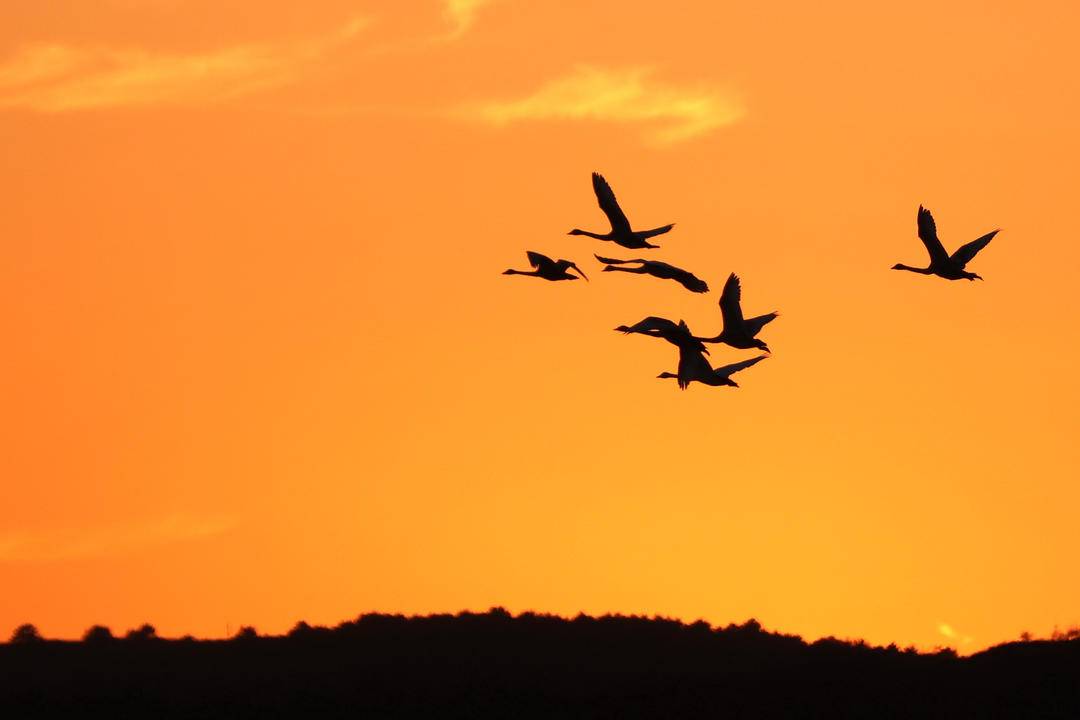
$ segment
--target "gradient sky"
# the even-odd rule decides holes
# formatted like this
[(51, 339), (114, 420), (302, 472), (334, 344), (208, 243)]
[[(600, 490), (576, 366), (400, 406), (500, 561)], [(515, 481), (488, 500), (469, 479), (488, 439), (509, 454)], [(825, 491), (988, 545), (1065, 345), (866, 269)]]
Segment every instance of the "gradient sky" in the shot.
[[(0, 323), (5, 349), (0, 384), (0, 636), (29, 621), (50, 637), (77, 637), (94, 622), (122, 630), (151, 621), (163, 635), (219, 636), (244, 624), (279, 633), (300, 620), (331, 624), (367, 611), (442, 612), (502, 605), (513, 611), (648, 613), (725, 624), (754, 617), (773, 630), (970, 650), (1080, 622), (1078, 445), (1080, 101), (1076, 2), (763, 3), (458, 0), (416, 2), (243, 0), (7, 0), (0, 9)], [(611, 330), (651, 314), (686, 319), (700, 335), (719, 331), (718, 292), (730, 271), (740, 273), (747, 313), (782, 312), (763, 334), (776, 354), (738, 377), (742, 388), (677, 387), (654, 376), (677, 365), (674, 347)], [(638, 256), (565, 231), (607, 229), (588, 182), (591, 170), (603, 171), (635, 225), (678, 224), (651, 255), (691, 269), (715, 289), (702, 297), (660, 280), (601, 272), (591, 253)], [(1003, 230), (970, 266), (986, 282), (952, 282), (888, 270), (893, 263), (926, 264), (914, 221), (919, 203), (931, 208), (948, 249), (1000, 226)], [(499, 274), (524, 265), (526, 248), (578, 261), (594, 281), (557, 284)], [(714, 363), (750, 355), (717, 345)]]

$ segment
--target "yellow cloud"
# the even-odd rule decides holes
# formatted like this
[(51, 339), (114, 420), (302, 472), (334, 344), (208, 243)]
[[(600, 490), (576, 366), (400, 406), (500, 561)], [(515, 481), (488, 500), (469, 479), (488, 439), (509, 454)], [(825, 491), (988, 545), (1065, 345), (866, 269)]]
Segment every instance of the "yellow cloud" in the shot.
[(474, 22), (476, 13), (482, 6), (490, 4), (495, 0), (444, 0), (445, 15), (453, 27), (452, 36), (458, 37), (468, 30)]
[(294, 80), (302, 67), (315, 61), (326, 52), (350, 39), (366, 25), (366, 21), (358, 17), (330, 37), (287, 45), (244, 45), (203, 53), (172, 55), (133, 50), (82, 48), (59, 45), (37, 45), (24, 48), (0, 68), (0, 108), (19, 108), (45, 112), (58, 112), (100, 108), (162, 104), (187, 105), (218, 101), (281, 85)]
[(651, 80), (652, 71), (644, 68), (611, 71), (592, 67), (581, 67), (567, 77), (548, 83), (531, 95), (517, 100), (490, 102), (469, 109), (467, 114), (497, 126), (523, 121), (562, 120), (582, 120), (642, 124), (647, 126), (647, 138), (659, 144), (668, 144), (684, 141), (737, 121), (745, 114), (738, 100), (711, 89), (683, 89), (665, 86)]
[(938, 622), (938, 629), (939, 633), (950, 640), (964, 644), (968, 644), (972, 642), (973, 638), (969, 636), (960, 634), (946, 622)]
[(195, 517), (179, 515), (171, 515), (142, 522), (91, 528), (61, 530), (45, 533), (10, 533), (0, 536), (0, 562), (47, 562), (99, 557), (138, 550), (144, 547), (211, 537), (225, 533), (236, 526), (234, 519), (223, 517)]

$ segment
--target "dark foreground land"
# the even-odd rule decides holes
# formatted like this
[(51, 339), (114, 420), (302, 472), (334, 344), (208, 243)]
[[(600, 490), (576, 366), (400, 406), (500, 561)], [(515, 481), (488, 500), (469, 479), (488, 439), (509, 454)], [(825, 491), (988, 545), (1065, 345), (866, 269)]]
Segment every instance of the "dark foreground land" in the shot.
[(145, 632), (123, 640), (98, 636), (82, 642), (30, 641), (0, 645), (0, 716), (11, 718), (58, 717), (164, 718), (580, 718), (967, 717), (1080, 718), (1080, 639), (1005, 644), (965, 659), (948, 652), (925, 654), (826, 639), (808, 645), (797, 637), (768, 633), (754, 622), (722, 629), (661, 619), (618, 617), (564, 619), (527, 613), (516, 617), (497, 609), (488, 613), (417, 617), (367, 615), (329, 630), (301, 625), (283, 637), (242, 636), (228, 641), (163, 640)]

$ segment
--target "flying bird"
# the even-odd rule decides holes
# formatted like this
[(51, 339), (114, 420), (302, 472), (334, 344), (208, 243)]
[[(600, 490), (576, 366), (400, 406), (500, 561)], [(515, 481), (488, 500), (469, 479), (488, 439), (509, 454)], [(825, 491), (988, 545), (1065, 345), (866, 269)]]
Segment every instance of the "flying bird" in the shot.
[(620, 325), (614, 330), (628, 334), (640, 334), (663, 339), (680, 348), (708, 354), (707, 350), (699, 338), (693, 336), (690, 330), (684, 321), (680, 320), (678, 324), (665, 318), (650, 316), (631, 326)]
[(920, 205), (917, 218), (918, 228), (918, 235), (924, 244), (930, 256), (930, 265), (925, 268), (917, 268), (898, 263), (891, 268), (895, 270), (905, 270), (926, 275), (934, 275), (951, 280), (966, 279), (971, 280), (978, 279), (982, 280), (981, 276), (965, 270), (965, 266), (988, 244), (999, 231), (999, 228), (960, 247), (950, 256), (946, 251), (937, 236), (936, 225), (931, 212)]
[[(690, 291), (698, 293), (708, 292), (708, 285), (690, 272), (661, 261), (641, 259), (622, 260), (602, 257), (598, 255), (594, 255), (598, 261), (605, 264), (604, 271), (618, 271), (639, 274), (647, 274), (662, 279), (669, 279), (674, 280)], [(639, 263), (639, 267), (629, 268), (620, 266), (628, 263)]]
[(738, 277), (732, 272), (725, 284), (719, 302), (723, 323), (722, 333), (712, 338), (701, 338), (704, 342), (717, 343), (724, 343), (736, 348), (743, 349), (756, 348), (769, 352), (769, 347), (762, 341), (755, 338), (766, 324), (778, 317), (778, 312), (773, 312), (744, 320), (741, 305), (741, 285)]
[(685, 389), (690, 383), (695, 381), (712, 386), (726, 386), (739, 387), (730, 377), (732, 374), (752, 366), (769, 356), (764, 355), (713, 369), (706, 357), (700, 353), (680, 347), (678, 373), (662, 372), (657, 378), (676, 378), (680, 389)]
[(569, 267), (575, 269), (584, 279), (588, 280), (587, 276), (573, 262), (564, 259), (554, 260), (540, 253), (532, 251), (527, 251), (527, 257), (534, 271), (524, 271), (508, 269), (502, 273), (506, 275), (526, 275), (539, 277), (550, 281), (569, 280), (575, 280), (579, 278), (568, 272)]
[(629, 249), (654, 248), (660, 247), (649, 243), (647, 239), (670, 231), (675, 225), (671, 224), (649, 230), (641, 231), (632, 230), (630, 223), (620, 207), (610, 186), (600, 174), (593, 172), (592, 183), (600, 207), (606, 215), (611, 225), (611, 231), (605, 234), (599, 234), (574, 228), (568, 235), (583, 235), (605, 241), (611, 241)]

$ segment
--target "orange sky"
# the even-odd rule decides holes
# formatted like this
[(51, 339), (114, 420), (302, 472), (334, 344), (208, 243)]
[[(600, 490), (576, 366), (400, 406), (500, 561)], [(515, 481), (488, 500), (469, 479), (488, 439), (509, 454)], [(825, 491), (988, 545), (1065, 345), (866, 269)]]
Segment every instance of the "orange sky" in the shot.
[[(48, 636), (77, 637), (94, 622), (122, 630), (148, 620), (163, 634), (217, 636), (244, 623), (279, 633), (300, 619), (331, 624), (366, 611), (432, 612), (503, 605), (514, 611), (655, 613), (724, 624), (753, 617), (781, 631), (971, 649), (1080, 622), (1078, 479), (1080, 214), (1075, 210), (1080, 150), (1076, 3), (761, 3), (480, 0), (295, 4), (284, 0), (12, 0), (0, 9), (0, 316), (6, 371), (0, 374), (0, 637), (27, 620)], [(700, 335), (719, 332), (718, 291), (729, 271), (740, 273), (747, 313), (782, 312), (763, 334), (775, 356), (739, 376), (740, 388), (677, 387), (654, 376), (677, 365), (674, 347), (611, 330), (651, 314), (686, 319)], [(661, 280), (601, 272), (589, 255), (638, 256), (565, 231), (606, 228), (588, 182), (591, 170), (604, 172), (635, 225), (678, 224), (651, 255), (691, 269), (715, 289), (703, 297)], [(918, 204), (929, 206), (949, 249), (999, 226), (1003, 231), (970, 266), (986, 282), (953, 282), (890, 271), (892, 263), (926, 264), (914, 227)], [(525, 264), (525, 248), (578, 261), (594, 281), (553, 284), (499, 273)], [(714, 363), (750, 356), (718, 345)]]

